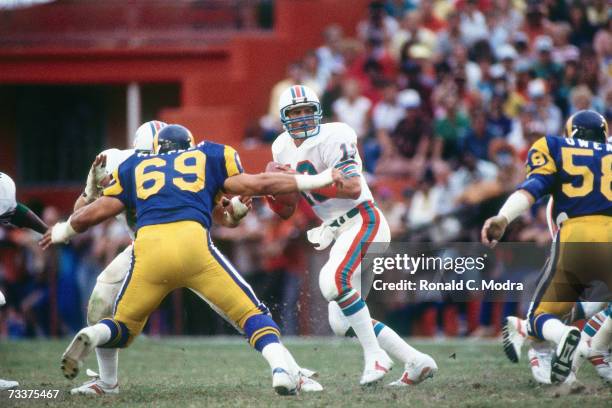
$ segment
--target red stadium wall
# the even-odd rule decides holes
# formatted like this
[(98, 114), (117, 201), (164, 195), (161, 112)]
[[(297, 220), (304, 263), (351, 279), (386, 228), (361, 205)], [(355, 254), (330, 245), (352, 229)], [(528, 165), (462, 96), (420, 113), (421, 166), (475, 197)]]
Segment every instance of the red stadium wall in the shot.
[[(365, 16), (368, 0), (343, 1), (331, 0), (276, 0), (275, 5), (275, 31), (235, 31), (227, 41), (211, 41), (212, 45), (146, 46), (136, 48), (120, 47), (107, 48), (97, 47), (75, 47), (71, 45), (14, 47), (6, 46), (0, 47), (0, 83), (11, 84), (126, 84), (133, 81), (141, 83), (176, 82), (181, 88), (180, 107), (161, 111), (160, 118), (167, 121), (182, 123), (189, 127), (197, 137), (234, 145), (240, 151), (245, 168), (250, 171), (261, 171), (271, 156), (268, 148), (260, 148), (249, 151), (240, 148), (240, 143), (246, 126), (255, 121), (266, 111), (272, 86), (284, 77), (288, 63), (304, 55), (305, 51), (321, 44), (323, 29), (331, 23), (340, 24), (348, 34), (352, 34), (358, 21)], [(75, 197), (70, 193), (68, 197), (53, 188), (47, 192), (37, 188), (22, 191), (23, 198), (37, 198), (64, 208)], [(3, 168), (15, 169), (14, 156), (5, 151), (1, 155)], [(7, 140), (3, 146), (11, 146), (15, 141)]]

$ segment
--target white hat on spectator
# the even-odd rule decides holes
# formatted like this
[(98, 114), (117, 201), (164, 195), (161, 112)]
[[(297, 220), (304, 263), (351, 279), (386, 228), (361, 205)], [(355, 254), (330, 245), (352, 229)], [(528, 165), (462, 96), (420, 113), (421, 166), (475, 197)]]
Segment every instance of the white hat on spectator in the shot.
[(420, 107), (421, 103), (421, 98), (417, 91), (413, 89), (407, 89), (402, 91), (398, 95), (397, 99), (399, 105), (405, 109), (411, 109)]
[(547, 35), (541, 35), (536, 38), (535, 42), (535, 46), (536, 50), (540, 52), (551, 51), (553, 48), (553, 41), (551, 37)]
[(409, 52), (410, 56), (415, 59), (428, 59), (432, 57), (432, 53), (428, 47), (422, 44), (415, 44), (410, 47)]
[(489, 74), (492, 78), (497, 79), (502, 78), (506, 73), (506, 71), (504, 67), (500, 64), (493, 64), (489, 69)]
[(529, 97), (532, 98), (536, 98), (544, 96), (546, 93), (546, 85), (542, 79), (537, 79), (530, 81), (527, 88)]
[(510, 59), (515, 60), (517, 57), (517, 53), (515, 49), (512, 45), (508, 44), (504, 44), (498, 48), (497, 53), (497, 58), (500, 60)]

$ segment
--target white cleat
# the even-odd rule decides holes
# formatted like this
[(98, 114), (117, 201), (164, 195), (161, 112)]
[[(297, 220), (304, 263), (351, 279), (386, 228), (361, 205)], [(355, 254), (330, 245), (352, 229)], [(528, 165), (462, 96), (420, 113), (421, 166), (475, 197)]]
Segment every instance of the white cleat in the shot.
[(438, 370), (438, 367), (433, 358), (426, 354), (422, 354), (419, 358), (409, 363), (405, 364), (405, 369), (401, 377), (397, 380), (389, 384), (390, 387), (403, 387), (418, 384), (429, 378), (432, 378)]
[(503, 348), (505, 354), (511, 362), (518, 363), (521, 353), (521, 348), (527, 337), (527, 333), (525, 332), (522, 319), (514, 316), (509, 316), (504, 319), (502, 330)]
[(381, 349), (378, 353), (366, 357), (365, 367), (360, 381), (360, 385), (374, 385), (383, 378), (385, 374), (389, 372), (393, 366), (393, 362), (384, 350)]
[(533, 348), (529, 348), (528, 353), (529, 362), (533, 378), (535, 379), (535, 381), (541, 384), (551, 384), (551, 363), (553, 351), (550, 349), (539, 350), (537, 351)]
[(612, 364), (609, 350), (607, 352), (591, 350), (590, 356), (587, 358), (593, 366), (600, 377), (608, 384), (612, 384)]
[(563, 336), (557, 347), (555, 352), (552, 357), (550, 378), (552, 383), (563, 383), (571, 373), (574, 356), (580, 342), (581, 334), (580, 330), (572, 326)]
[(107, 384), (100, 380), (98, 374), (93, 371), (88, 369), (86, 374), (91, 378), (80, 386), (72, 389), (70, 392), (73, 395), (100, 395), (119, 394), (119, 389), (118, 384), (111, 386)]
[(69, 379), (73, 379), (77, 376), (85, 358), (97, 345), (97, 339), (94, 331), (90, 327), (86, 327), (77, 333), (62, 356), (61, 367), (65, 377)]
[(577, 370), (581, 365), (584, 360), (588, 360), (595, 369), (598, 375), (608, 384), (612, 384), (612, 366), (610, 352), (609, 350), (603, 351), (594, 350), (591, 347), (590, 341), (581, 341), (576, 352), (573, 370), (578, 371)]
[(18, 387), (19, 385), (19, 383), (15, 381), (6, 380), (0, 379), (0, 390), (7, 390)]
[(323, 391), (323, 386), (315, 380), (311, 378), (307, 377), (302, 373), (300, 371), (299, 378), (299, 384), (298, 386), (299, 392), (319, 392)]
[(309, 378), (317, 378), (318, 376), (318, 372), (307, 368), (301, 367), (299, 369), (299, 373), (303, 376)]
[(274, 368), (272, 376), (273, 387), (277, 394), (284, 396), (289, 395), (296, 395), (299, 391), (300, 382), (297, 380), (284, 369), (282, 368)]

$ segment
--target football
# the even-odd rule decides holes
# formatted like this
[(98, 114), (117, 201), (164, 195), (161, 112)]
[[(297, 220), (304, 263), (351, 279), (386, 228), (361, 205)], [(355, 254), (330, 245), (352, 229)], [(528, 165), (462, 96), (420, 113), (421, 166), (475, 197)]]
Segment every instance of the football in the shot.
[[(296, 192), (294, 193), (281, 194), (274, 196), (274, 202), (280, 206), (294, 207), (299, 202), (300, 198), (300, 193)], [(266, 164), (265, 172), (276, 172), (295, 173), (294, 169), (286, 169), (288, 166), (283, 165), (279, 163), (273, 161)]]

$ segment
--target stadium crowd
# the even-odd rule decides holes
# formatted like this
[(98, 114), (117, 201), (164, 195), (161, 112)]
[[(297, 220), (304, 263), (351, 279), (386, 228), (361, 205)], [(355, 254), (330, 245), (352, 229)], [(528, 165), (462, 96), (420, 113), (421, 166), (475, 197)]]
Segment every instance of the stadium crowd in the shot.
[[(447, 1), (389, 0), (372, 2), (356, 28), (356, 37), (347, 37), (339, 26), (330, 25), (323, 34), (323, 43), (287, 67), (287, 75), (271, 90), (269, 111), (254, 128), (248, 129), (244, 145), (271, 143), (281, 130), (277, 100), (283, 89), (292, 84), (304, 84), (319, 92), (326, 121), (341, 121), (350, 124), (358, 134), (365, 174), (391, 227), (394, 241), (476, 241), (482, 221), (491, 216), (524, 176), (523, 165), (529, 145), (544, 135), (562, 135), (565, 118), (581, 109), (594, 109), (612, 121), (612, 8), (606, 0), (467, 0)], [(109, 221), (76, 238), (72, 244), (43, 253), (37, 248), (35, 235), (27, 231), (0, 229), (0, 284), (10, 303), (0, 314), (0, 335), (14, 337), (72, 333), (83, 325), (86, 303), (98, 273), (129, 241), (126, 233)], [(321, 257), (306, 240), (305, 231), (318, 223), (304, 202), (294, 217), (282, 222), (258, 199), (253, 210), (237, 229), (216, 228), (213, 236), (276, 316), (286, 334), (328, 334), (326, 319), (316, 319), (324, 305), (316, 286)], [(502, 314), (516, 314), (517, 303), (489, 303), (478, 300), (457, 304), (442, 299), (419, 301), (393, 297), (375, 300), (372, 313), (392, 323), (399, 333), (418, 335), (496, 335)], [(168, 298), (149, 323), (150, 333), (231, 333), (188, 292), (180, 292)], [(534, 208), (530, 218), (514, 223), (507, 241), (531, 241), (543, 246), (550, 242), (544, 202)], [(61, 216), (52, 208), (44, 208), (43, 217), (50, 226)]]

